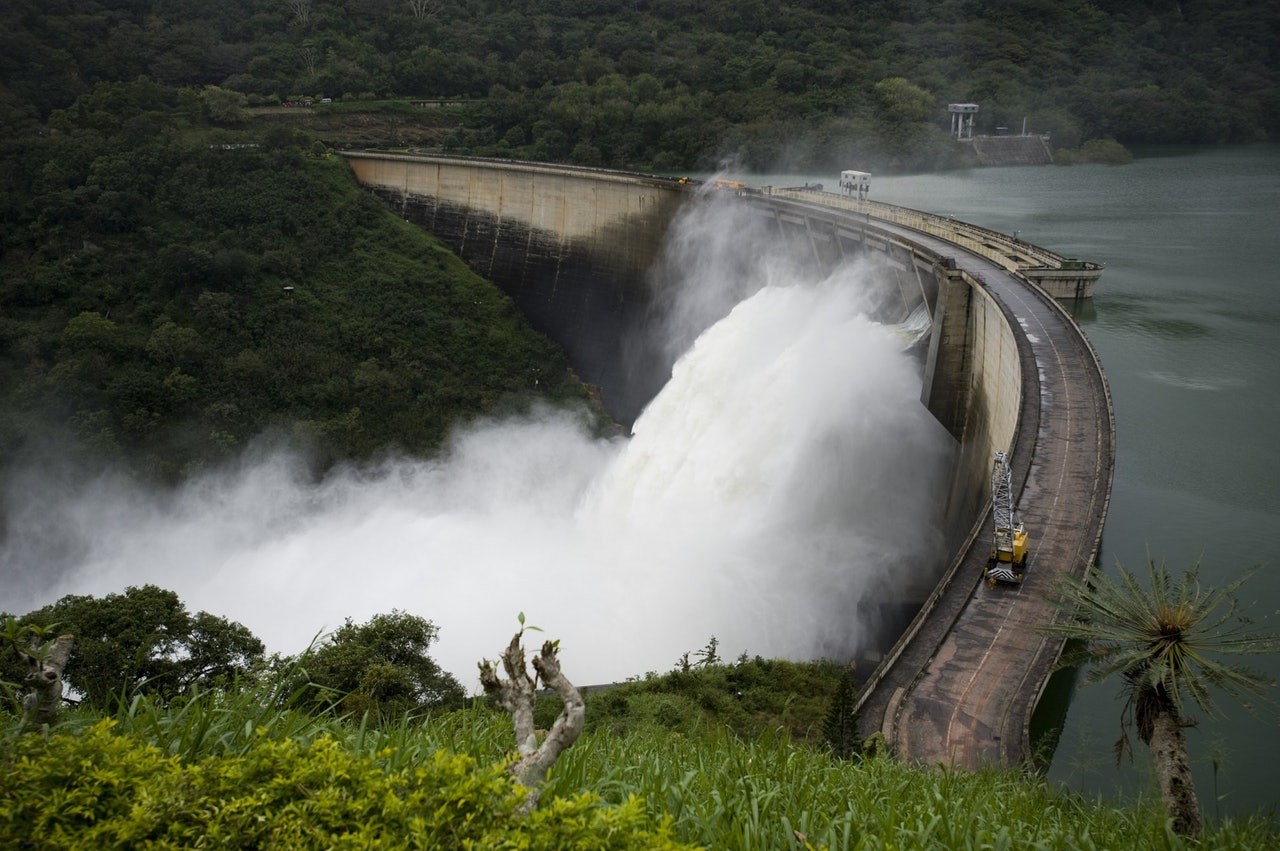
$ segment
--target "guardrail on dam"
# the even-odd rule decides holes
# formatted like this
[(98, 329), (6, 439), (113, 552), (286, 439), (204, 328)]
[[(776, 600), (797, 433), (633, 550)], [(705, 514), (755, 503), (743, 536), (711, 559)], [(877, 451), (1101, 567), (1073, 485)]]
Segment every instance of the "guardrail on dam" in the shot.
[[(1066, 295), (1087, 295), (1102, 270), (978, 227), (888, 205), (854, 201), (829, 193), (777, 191), (769, 193), (726, 188), (759, 222), (804, 246), (813, 263), (824, 269), (872, 252), (896, 287), (883, 312), (890, 322), (922, 309), (932, 317), (922, 400), (957, 440), (959, 451), (947, 504), (948, 537), (956, 553), (911, 623), (868, 680), (859, 703), (864, 735), (880, 730), (903, 758), (976, 767), (984, 762), (1017, 762), (1029, 758), (1029, 720), (1062, 646), (1038, 634), (1033, 626), (1055, 616), (1048, 598), (1054, 574), (1086, 572), (1099, 548), (1114, 455), (1109, 394), (1094, 352), (1070, 316), (1031, 279), (1066, 281)], [(477, 271), (509, 293), (534, 326), (562, 344), (582, 379), (599, 387), (606, 407), (620, 422), (630, 422), (667, 377), (669, 367), (646, 332), (654, 308), (650, 270), (678, 213), (701, 196), (682, 182), (650, 175), (497, 160), (344, 151), (357, 180), (403, 216), (433, 232)], [(1020, 513), (1035, 537), (1031, 567), (1023, 586), (988, 589), (979, 582), (990, 539), (989, 502), (991, 459), (997, 450), (1010, 452)]]

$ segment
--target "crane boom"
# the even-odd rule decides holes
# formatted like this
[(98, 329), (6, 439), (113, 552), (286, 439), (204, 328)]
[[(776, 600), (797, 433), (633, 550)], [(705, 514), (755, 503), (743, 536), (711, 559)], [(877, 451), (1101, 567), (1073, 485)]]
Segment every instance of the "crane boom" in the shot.
[(995, 454), (991, 481), (993, 525), (993, 543), (984, 574), (989, 584), (994, 585), (998, 582), (1022, 583), (1026, 568), (1028, 535), (1022, 523), (1018, 521), (1013, 507), (1012, 476), (1006, 452), (999, 451)]

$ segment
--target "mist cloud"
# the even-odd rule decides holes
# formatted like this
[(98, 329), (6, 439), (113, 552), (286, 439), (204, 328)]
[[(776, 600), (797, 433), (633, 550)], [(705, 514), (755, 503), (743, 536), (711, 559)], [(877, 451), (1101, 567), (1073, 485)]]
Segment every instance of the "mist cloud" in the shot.
[(520, 419), (482, 422), (457, 433), (439, 459), (398, 461), (337, 471), (320, 484), (308, 482), (300, 460), (281, 450), (243, 460), (235, 469), (198, 478), (172, 494), (156, 495), (110, 481), (41, 502), (37, 474), (10, 480), (10, 504), (24, 500), (40, 509), (14, 512), (0, 557), (8, 575), (0, 608), (22, 613), (69, 593), (105, 594), (148, 582), (175, 590), (188, 606), (243, 622), (277, 652), (298, 653), (319, 632), (396, 608), (431, 619), (442, 628), (435, 658), (473, 689), (477, 659), (496, 656), (515, 629), (518, 611), (561, 642), (566, 673), (578, 683), (598, 683), (665, 669), (715, 635), (726, 658), (742, 653), (801, 659), (854, 654), (870, 637), (858, 604), (932, 568), (941, 554), (936, 517), (949, 446), (945, 433), (919, 403), (919, 371), (895, 334), (863, 317), (876, 270), (851, 266), (824, 280), (805, 280), (784, 251), (762, 239), (745, 243), (723, 237), (741, 226), (709, 214), (689, 224), (670, 252), (672, 340), (688, 340), (667, 386), (636, 422), (631, 439), (594, 439), (574, 412), (543, 411)]

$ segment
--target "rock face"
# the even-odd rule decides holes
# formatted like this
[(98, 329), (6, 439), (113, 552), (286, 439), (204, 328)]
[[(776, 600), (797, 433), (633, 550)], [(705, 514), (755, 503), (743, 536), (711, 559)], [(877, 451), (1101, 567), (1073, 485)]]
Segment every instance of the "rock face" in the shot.
[(970, 140), (979, 163), (985, 166), (1043, 165), (1052, 164), (1052, 152), (1047, 140), (1040, 136), (980, 136)]

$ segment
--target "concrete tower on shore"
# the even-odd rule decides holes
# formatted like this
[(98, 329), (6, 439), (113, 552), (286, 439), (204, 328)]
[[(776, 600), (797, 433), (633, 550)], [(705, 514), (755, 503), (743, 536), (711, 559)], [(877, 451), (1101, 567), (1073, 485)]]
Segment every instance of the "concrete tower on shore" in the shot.
[(948, 105), (948, 110), (951, 114), (951, 135), (957, 139), (972, 139), (974, 115), (978, 112), (978, 105), (971, 103), (953, 103)]

